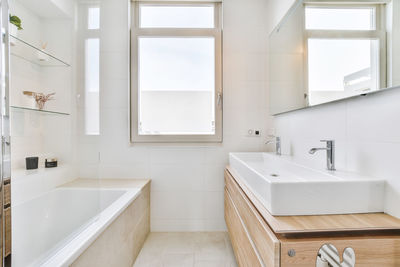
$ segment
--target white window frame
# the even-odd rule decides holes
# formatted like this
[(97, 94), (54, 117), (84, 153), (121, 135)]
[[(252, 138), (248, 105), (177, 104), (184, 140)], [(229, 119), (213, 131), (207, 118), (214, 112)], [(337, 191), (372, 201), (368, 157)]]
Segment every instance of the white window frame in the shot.
[(306, 1), (303, 2), (305, 7), (318, 8), (348, 9), (349, 8), (375, 8), (375, 29), (371, 30), (320, 30), (306, 29), (306, 24), (305, 13), (304, 16), (304, 44), (305, 50), (304, 57), (305, 67), (304, 65), (305, 77), (305, 87), (307, 91), (306, 93), (309, 94), (308, 79), (309, 79), (308, 72), (308, 39), (351, 39), (374, 40), (379, 40), (379, 82), (378, 89), (386, 87), (387, 81), (387, 75), (386, 34), (385, 5), (386, 1), (375, 1), (371, 3), (373, 1), (353, 1), (349, 2), (337, 0), (335, 1), (326, 1), (322, 0), (316, 1)]
[[(222, 13), (221, 3), (215, 2), (188, 2), (182, 1), (178, 2), (160, 1), (156, 2), (148, 1), (138, 2), (131, 3), (131, 71), (130, 104), (130, 143), (218, 143), (222, 142), (222, 129), (223, 125), (222, 120), (223, 119), (222, 98), (223, 91), (222, 86)], [(139, 106), (138, 57), (138, 41), (140, 37), (212, 37), (215, 41), (215, 135), (139, 135), (138, 123), (139, 119)], [(163, 6), (214, 6), (214, 28), (140, 28), (140, 5)]]

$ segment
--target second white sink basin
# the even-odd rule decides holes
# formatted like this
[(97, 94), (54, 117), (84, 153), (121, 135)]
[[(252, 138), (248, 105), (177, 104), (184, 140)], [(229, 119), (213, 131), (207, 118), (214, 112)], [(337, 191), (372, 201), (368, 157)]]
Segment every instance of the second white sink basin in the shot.
[(383, 212), (384, 208), (384, 193), (385, 181), (381, 179), (373, 178), (347, 172), (335, 171), (335, 172), (315, 170), (292, 162), (288, 159), (268, 153), (230, 153), (230, 166), (233, 170), (266, 207), (273, 216), (305, 215), (342, 214), (360, 213)]

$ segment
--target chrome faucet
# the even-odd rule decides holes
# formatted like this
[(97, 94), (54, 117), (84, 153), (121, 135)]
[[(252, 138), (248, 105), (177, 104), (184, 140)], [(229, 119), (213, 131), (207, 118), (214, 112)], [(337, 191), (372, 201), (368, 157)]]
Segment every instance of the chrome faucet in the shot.
[(270, 144), (274, 143), (276, 147), (276, 155), (279, 155), (280, 157), (281, 153), (281, 138), (279, 137), (275, 137), (275, 142), (274, 140), (270, 140), (265, 143), (266, 144)]
[(335, 141), (333, 140), (321, 140), (321, 142), (326, 142), (327, 145), (326, 148), (313, 148), (309, 150), (309, 154), (313, 154), (320, 150), (326, 150), (327, 154), (327, 169), (333, 171), (335, 171)]

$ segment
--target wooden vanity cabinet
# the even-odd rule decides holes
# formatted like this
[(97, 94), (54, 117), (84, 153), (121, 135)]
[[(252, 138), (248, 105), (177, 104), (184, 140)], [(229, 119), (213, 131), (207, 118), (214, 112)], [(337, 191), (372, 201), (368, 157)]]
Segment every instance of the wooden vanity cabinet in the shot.
[(345, 215), (301, 216), (272, 216), (263, 206), (234, 172), (228, 167), (225, 171), (225, 219), (238, 265), (253, 267), (259, 266), (274, 267), (315, 267), (318, 253), (323, 244), (332, 244), (338, 250), (340, 258), (344, 259), (342, 255), (345, 249), (350, 247), (355, 251), (356, 267), (400, 267), (400, 220), (383, 213), (369, 214)]
[(4, 245), (5, 247), (4, 252), (4, 256), (6, 257), (11, 254), (11, 180), (9, 177), (8, 179), (4, 179), (3, 187), (4, 193), (4, 204), (3, 208), (4, 220), (4, 228), (5, 232), (4, 239)]

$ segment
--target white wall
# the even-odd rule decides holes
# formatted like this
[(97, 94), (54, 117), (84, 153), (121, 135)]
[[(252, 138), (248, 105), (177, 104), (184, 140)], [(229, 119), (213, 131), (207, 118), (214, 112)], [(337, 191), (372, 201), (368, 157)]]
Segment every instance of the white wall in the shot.
[[(29, 111), (12, 108), (10, 110), (11, 120), (11, 137), (12, 187), (13, 202), (14, 206), (73, 179), (77, 177), (76, 170), (73, 166), (75, 153), (75, 113), (72, 107), (73, 96), (72, 67), (41, 67), (11, 54), (10, 61), (11, 70), (10, 85), (10, 105), (15, 106), (35, 108), (34, 100), (22, 94), (24, 90), (47, 93), (56, 92), (55, 100), (47, 103), (45, 109), (50, 110), (72, 113), (68, 116), (47, 114), (34, 111)], [(49, 19), (42, 17), (32, 11), (18, 1), (12, 1), (10, 12), (21, 18), (24, 30), (20, 31), (18, 37), (40, 48), (40, 42), (48, 42), (47, 51), (59, 57), (67, 62), (72, 63), (73, 45), (73, 20), (61, 19)], [(25, 171), (25, 159), (29, 156), (39, 156), (39, 170)], [(57, 157), (59, 162), (59, 168), (50, 169), (44, 169), (44, 160), (48, 157)], [(19, 47), (23, 47), (20, 43), (16, 43)]]
[[(400, 91), (396, 89), (378, 94), (321, 106), (276, 116), (274, 120), (277, 134), (284, 140), (289, 140), (293, 157), (299, 162), (322, 169), (326, 166), (324, 153), (318, 153), (310, 156), (307, 151), (312, 147), (321, 146), (320, 139), (333, 139), (337, 141), (337, 169), (360, 173), (371, 176), (380, 177), (387, 180), (385, 209), (389, 214), (400, 217), (400, 168), (398, 152), (400, 148)], [(290, 0), (269, 0), (268, 9), (270, 29), (275, 25), (294, 1)]]
[[(97, 173), (97, 163), (96, 142), (100, 141), (101, 156), (99, 168), (101, 178), (152, 178), (151, 205), (151, 226), (153, 231), (181, 231), (224, 230), (223, 193), (224, 188), (223, 171), (228, 162), (228, 153), (232, 151), (258, 151), (265, 150), (266, 121), (268, 120), (268, 108), (266, 90), (266, 63), (267, 24), (265, 20), (266, 8), (266, 0), (224, 0), (224, 143), (206, 146), (174, 145), (129, 145), (128, 104), (128, 71), (129, 57), (128, 0), (102, 0), (101, 79), (101, 136), (80, 141), (81, 155), (80, 177), (95, 177)], [(260, 129), (264, 137), (246, 137), (248, 129)]]

